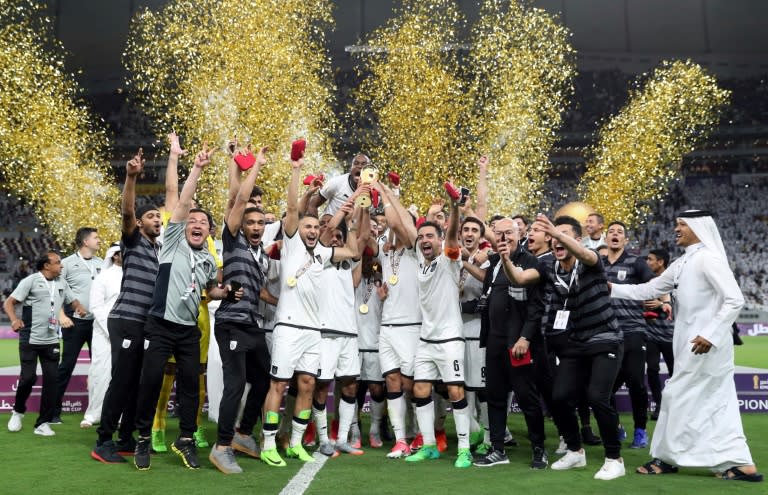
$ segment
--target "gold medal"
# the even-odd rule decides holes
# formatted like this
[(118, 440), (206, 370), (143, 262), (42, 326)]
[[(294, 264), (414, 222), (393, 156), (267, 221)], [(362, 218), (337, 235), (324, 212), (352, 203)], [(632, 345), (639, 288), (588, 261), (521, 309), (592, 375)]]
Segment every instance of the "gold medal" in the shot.
[(360, 313), (365, 314), (366, 314), (369, 312), (369, 308), (367, 304), (364, 303), (360, 305), (359, 308)]
[(393, 274), (393, 275), (390, 276), (388, 280), (390, 285), (396, 285), (398, 282), (398, 276)]
[(292, 276), (287, 279), (287, 285), (292, 288), (296, 286), (297, 284), (297, 278)]

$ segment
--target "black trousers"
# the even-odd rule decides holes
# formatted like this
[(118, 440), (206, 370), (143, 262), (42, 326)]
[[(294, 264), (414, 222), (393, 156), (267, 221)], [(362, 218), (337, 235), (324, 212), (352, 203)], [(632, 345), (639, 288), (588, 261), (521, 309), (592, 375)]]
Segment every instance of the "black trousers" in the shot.
[(135, 426), (136, 399), (144, 352), (144, 322), (115, 318), (108, 318), (108, 328), (112, 353), (112, 376), (103, 403), (100, 424), (97, 430), (100, 441), (111, 440), (119, 425), (118, 439), (125, 440), (132, 436)]
[(148, 316), (145, 328), (145, 346), (136, 409), (136, 427), (141, 437), (149, 437), (162, 384), (165, 366), (171, 354), (176, 358), (176, 391), (179, 404), (179, 414), (180, 438), (191, 438), (197, 428), (196, 421), (197, 411), (200, 399), (199, 388), (200, 354), (199, 342), (201, 334), (198, 327), (177, 324), (154, 316)]
[(623, 344), (617, 344), (608, 351), (604, 346), (591, 352), (587, 348), (577, 355), (567, 353), (563, 354), (562, 349), (554, 349), (560, 358), (553, 391), (553, 416), (559, 431), (567, 444), (569, 450), (575, 451), (580, 449), (582, 445), (576, 409), (586, 387), (587, 400), (594, 414), (603, 442), (606, 458), (620, 458), (620, 443), (618, 437), (618, 427), (619, 421), (617, 412), (611, 401), (612, 389), (620, 366), (623, 350)]
[(552, 409), (552, 393), (556, 363), (553, 354), (550, 360), (550, 354), (547, 349), (545, 340), (542, 334), (533, 337), (531, 341), (531, 350), (533, 362), (535, 383), (540, 397), (550, 414)]
[(612, 401), (615, 407), (615, 394), (623, 383), (627, 385), (631, 402), (635, 429), (639, 428), (646, 429), (648, 416), (648, 393), (645, 383), (645, 370), (646, 358), (645, 351), (646, 347), (644, 334), (636, 333), (631, 333), (624, 336), (624, 352), (618, 376), (614, 385)]
[(240, 433), (250, 435), (261, 414), (264, 401), (270, 385), (270, 356), (264, 333), (258, 329), (257, 325), (216, 321), (215, 334), (223, 367), (223, 379), (224, 387), (219, 409), (218, 426), (218, 445), (225, 446), (231, 445), (238, 408), (247, 382), (251, 384), (239, 428)]
[(533, 446), (543, 447), (545, 438), (544, 427), (544, 418), (535, 379), (535, 367), (531, 365), (516, 367), (511, 366), (507, 345), (507, 339), (490, 335), (487, 342), (486, 353), (486, 384), (485, 393), (487, 397), (489, 426), (491, 442), (494, 448), (500, 450), (504, 450), (504, 438), (507, 420), (507, 399), (509, 391), (513, 391), (525, 418), (529, 438)]
[(661, 395), (662, 388), (660, 378), (660, 357), (663, 355), (670, 377), (672, 376), (674, 367), (674, 360), (672, 342), (657, 342), (649, 339), (646, 344), (647, 381), (652, 396), (657, 408), (658, 408), (661, 402)]
[(90, 354), (93, 326), (93, 320), (81, 319), (72, 317), (75, 326), (67, 329), (62, 328), (62, 334), (63, 348), (57, 374), (57, 392), (54, 415), (60, 415), (62, 407), (62, 400), (68, 386), (80, 352), (84, 344), (87, 344)]
[(43, 380), (39, 416), (35, 423), (35, 427), (51, 421), (54, 415), (55, 399), (57, 395), (56, 384), (56, 371), (59, 361), (60, 352), (58, 343), (54, 344), (30, 344), (26, 342), (19, 342), (20, 375), (15, 397), (14, 411), (22, 414), (26, 413), (26, 403), (37, 380), (36, 370), (38, 359), (41, 365)]

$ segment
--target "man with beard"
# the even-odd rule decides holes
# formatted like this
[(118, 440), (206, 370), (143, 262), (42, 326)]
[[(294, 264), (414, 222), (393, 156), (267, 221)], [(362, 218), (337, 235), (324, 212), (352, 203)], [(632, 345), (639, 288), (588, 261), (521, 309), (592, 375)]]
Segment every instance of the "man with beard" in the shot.
[[(265, 225), (264, 214), (258, 207), (247, 207), (250, 192), (262, 166), (266, 163), (266, 147), (259, 151), (253, 167), (237, 191), (234, 203), (226, 213), (225, 227), (222, 238), (223, 246), (223, 280), (226, 285), (242, 287), (243, 295), (241, 299), (227, 298), (222, 301), (216, 313), (216, 329), (215, 334), (222, 362), (224, 388), (219, 408), (217, 441), (211, 450), (209, 460), (221, 471), (226, 474), (243, 472), (235, 459), (234, 450), (258, 458), (258, 445), (252, 434), (254, 425), (260, 416), (264, 398), (269, 386), (269, 354), (263, 330), (259, 326), (259, 307), (260, 297), (268, 270), (268, 259), (262, 248), (261, 241)], [(251, 383), (240, 424), (239, 431), (235, 432), (235, 421), (246, 383)]]
[[(112, 352), (112, 376), (104, 400), (96, 445), (90, 456), (103, 463), (125, 463), (124, 455), (132, 455), (136, 445), (133, 435), (137, 390), (142, 366), (144, 326), (147, 314), (152, 302), (152, 295), (159, 267), (157, 239), (160, 235), (162, 223), (160, 210), (155, 205), (147, 204), (135, 209), (135, 188), (137, 179), (143, 170), (144, 162), (141, 149), (126, 166), (126, 177), (122, 198), (122, 246), (123, 276), (120, 294), (109, 314), (107, 321)], [(118, 441), (113, 443), (113, 436), (119, 424)]]
[(420, 269), (418, 273), (419, 303), (423, 317), (419, 341), (414, 362), (414, 402), (417, 407), (417, 419), (424, 443), (418, 452), (406, 458), (406, 462), (416, 462), (440, 458), (435, 436), (435, 411), (432, 399), (432, 381), (441, 380), (447, 387), (448, 395), (451, 401), (458, 440), (458, 456), (453, 466), (466, 469), (472, 465), (469, 438), (470, 421), (468, 404), (464, 394), (464, 349), (463, 326), (460, 307), (458, 303), (461, 262), (461, 251), (458, 240), (459, 216), (458, 205), (454, 200), (445, 237), (439, 226), (432, 222), (424, 222), (417, 231), (417, 240), (420, 256)]
[(286, 456), (298, 458), (306, 463), (314, 460), (302, 446), (302, 438), (311, 416), (312, 395), (320, 365), (321, 331), (323, 327), (320, 315), (321, 293), (323, 289), (320, 285), (322, 270), (333, 263), (339, 263), (357, 256), (356, 243), (349, 242), (342, 248), (330, 248), (319, 243), (319, 223), (317, 217), (307, 214), (299, 218), (298, 192), (301, 170), (305, 160), (291, 161), (291, 176), (287, 197), (287, 210), (283, 225), (283, 239), (280, 257), (281, 262), (280, 275), (282, 289), (277, 307), (277, 322), (274, 327), (270, 369), (271, 381), (264, 408), (264, 449), (261, 453), (261, 460), (272, 467), (285, 467), (286, 463), (277, 452), (275, 437), (278, 429), (280, 404), (290, 380), (296, 373), (298, 389), (293, 416), (291, 437)]
[(731, 326), (744, 304), (744, 299), (731, 271), (720, 235), (710, 212), (690, 209), (678, 215), (675, 231), (677, 245), (685, 249), (685, 254), (679, 258), (660, 276), (642, 285), (613, 285), (611, 297), (627, 299), (646, 300), (676, 291), (676, 315), (674, 337), (675, 373), (664, 390), (661, 410), (651, 444), (652, 460), (636, 470), (641, 474), (664, 474), (677, 472), (679, 466), (708, 468), (719, 473), (722, 479), (758, 482), (763, 480), (753, 461), (744, 435), (734, 380), (734, 358)]

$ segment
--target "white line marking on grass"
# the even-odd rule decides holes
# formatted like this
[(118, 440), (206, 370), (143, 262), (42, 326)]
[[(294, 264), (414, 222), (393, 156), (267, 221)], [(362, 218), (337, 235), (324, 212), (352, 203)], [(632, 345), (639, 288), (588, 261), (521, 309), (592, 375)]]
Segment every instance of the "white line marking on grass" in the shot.
[(314, 453), (313, 456), (316, 462), (306, 463), (300, 470), (281, 491), (279, 495), (302, 495), (307, 489), (313, 480), (315, 476), (320, 470), (329, 458), (329, 457), (319, 453)]

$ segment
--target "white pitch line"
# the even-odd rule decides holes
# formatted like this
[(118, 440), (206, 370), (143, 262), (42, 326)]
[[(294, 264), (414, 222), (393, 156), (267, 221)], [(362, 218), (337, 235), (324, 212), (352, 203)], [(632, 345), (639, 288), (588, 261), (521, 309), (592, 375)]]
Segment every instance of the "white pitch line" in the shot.
[(278, 495), (302, 495), (307, 489), (313, 480), (315, 476), (320, 470), (329, 458), (329, 457), (319, 453), (314, 453), (313, 456), (316, 462), (306, 463), (300, 470), (281, 491)]

